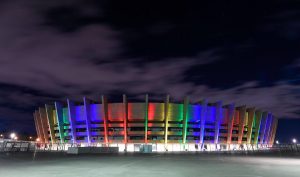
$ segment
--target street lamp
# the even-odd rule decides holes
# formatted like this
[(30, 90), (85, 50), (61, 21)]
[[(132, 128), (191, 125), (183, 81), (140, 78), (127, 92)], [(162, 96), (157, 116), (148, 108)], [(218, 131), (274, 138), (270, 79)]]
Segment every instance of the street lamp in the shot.
[(17, 135), (15, 138), (14, 136), (14, 140), (18, 140), (18, 139)]
[(298, 141), (294, 138), (293, 137), (292, 141), (295, 145), (297, 142)]
[(3, 134), (1, 134), (0, 137), (3, 138)]
[(10, 136), (11, 139), (15, 139), (16, 135), (15, 133), (11, 133)]

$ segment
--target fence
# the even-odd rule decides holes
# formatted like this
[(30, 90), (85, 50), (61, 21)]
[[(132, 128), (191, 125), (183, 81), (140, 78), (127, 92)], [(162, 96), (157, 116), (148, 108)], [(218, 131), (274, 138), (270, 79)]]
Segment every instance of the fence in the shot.
[[(235, 146), (238, 148), (217, 148), (221, 145), (210, 145), (188, 144), (177, 144), (171, 145), (167, 148), (162, 144), (152, 144), (151, 152), (155, 153), (156, 152), (259, 152), (263, 151), (276, 152), (293, 152), (300, 153), (300, 144), (275, 144), (272, 146), (263, 145), (265, 146), (249, 145), (245, 145), (241, 146), (241, 145)], [(141, 152), (140, 148), (143, 148), (145, 144), (131, 144), (127, 146), (123, 144), (88, 144), (84, 145), (80, 144), (69, 144), (59, 143), (47, 144), (29, 141), (20, 141), (6, 140), (2, 140), (0, 143), (0, 152), (16, 152), (33, 151), (52, 152), (67, 151), (69, 147), (79, 147), (83, 146), (96, 147), (118, 147), (121, 152)]]

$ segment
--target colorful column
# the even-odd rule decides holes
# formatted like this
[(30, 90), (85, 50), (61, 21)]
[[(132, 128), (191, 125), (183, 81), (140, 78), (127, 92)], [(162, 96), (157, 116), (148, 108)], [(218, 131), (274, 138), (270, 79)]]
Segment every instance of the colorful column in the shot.
[[(145, 119), (144, 117), (145, 121), (145, 126), (144, 124), (145, 128), (145, 142), (147, 145), (148, 141), (148, 137), (147, 139), (148, 135), (148, 109), (149, 105), (148, 94), (146, 94), (145, 97), (145, 109), (144, 107), (145, 111)], [(166, 136), (165, 137), (166, 139)]]
[(167, 149), (168, 137), (168, 116), (169, 118), (168, 113), (169, 108), (170, 96), (168, 95), (167, 94), (165, 103), (164, 108), (164, 122), (165, 128), (164, 132), (165, 146)]
[(54, 116), (53, 114), (54, 106), (46, 104), (45, 103), (45, 108), (48, 122), (50, 134), (51, 142), (52, 144), (56, 142), (54, 128), (54, 119), (53, 121)]
[(274, 117), (273, 116), (273, 121), (271, 135), (269, 142), (269, 146), (270, 144), (272, 146), (274, 142), (277, 128), (278, 123), (278, 119)]
[(203, 139), (204, 140), (205, 127), (205, 123), (207, 115), (207, 102), (208, 101), (204, 100), (200, 103), (201, 107), (201, 111), (200, 126), (200, 144), (203, 144), (204, 143)]
[(124, 139), (125, 149), (127, 149), (127, 129), (128, 113), (128, 105), (127, 98), (125, 94), (123, 94), (123, 108), (124, 114), (122, 115), (124, 115), (123, 119), (124, 133)]
[(184, 101), (183, 120), (183, 130), (182, 128), (183, 132), (182, 131), (183, 139), (183, 144), (187, 143), (186, 142), (187, 131), (187, 127), (188, 121), (187, 123), (188, 118), (187, 120), (188, 113), (188, 109), (189, 101), (188, 97), (185, 97)]
[(239, 110), (239, 119), (240, 117), (239, 123), (239, 127), (238, 140), (238, 144), (242, 144), (242, 141), (244, 129), (245, 118), (246, 112), (246, 106), (243, 106), (238, 108)]
[(45, 143), (45, 138), (43, 126), (42, 120), (38, 109), (36, 112), (36, 115), (39, 129), (40, 137), (39, 137), (41, 142), (44, 143)]
[(109, 124), (108, 119), (108, 109), (107, 98), (104, 96), (102, 96), (102, 107), (103, 111), (102, 111), (104, 114), (104, 134), (105, 144), (108, 144), (108, 122)]
[(255, 114), (255, 108), (249, 108), (247, 109), (248, 115), (248, 122), (247, 137), (247, 144), (251, 144), (252, 134), (253, 129), (253, 125)]
[(227, 117), (228, 115), (228, 123), (227, 127), (228, 125), (227, 140), (227, 144), (230, 145), (231, 143), (232, 135), (233, 127), (234, 117), (235, 109), (234, 104), (231, 104), (227, 106), (228, 112)]
[(217, 144), (218, 144), (219, 134), (220, 121), (222, 118), (222, 102), (220, 101), (216, 103), (215, 102), (216, 110), (215, 128), (214, 143)]
[(49, 143), (49, 137), (50, 139), (48, 132), (49, 127), (47, 119), (47, 116), (45, 108), (39, 108), (39, 113), (41, 121), (42, 129), (44, 137), (44, 141), (45, 143)]
[(86, 122), (87, 136), (87, 143), (90, 144), (91, 142), (91, 127), (90, 129), (91, 125), (90, 110), (90, 104), (92, 102), (85, 97), (83, 98), (84, 106), (84, 114)]
[(271, 132), (270, 133), (273, 119), (272, 118), (272, 114), (270, 113), (268, 113), (267, 120), (266, 128), (265, 132), (264, 139), (263, 143), (266, 144), (270, 143), (269, 142), (269, 136)]
[(38, 138), (39, 138), (41, 142), (43, 142), (43, 138), (41, 137), (43, 137), (41, 131), (40, 130), (39, 115), (38, 111), (36, 111), (33, 113), (36, 129)]
[(268, 114), (267, 112), (263, 112), (262, 117), (260, 129), (260, 133), (259, 134), (260, 140), (259, 144), (263, 144), (265, 135), (266, 128), (267, 124), (267, 120)]
[(260, 129), (262, 117), (262, 112), (260, 111), (256, 111), (255, 114), (255, 129), (254, 140), (253, 144), (257, 145), (258, 144), (258, 140)]
[(76, 134), (76, 128), (75, 113), (76, 115), (74, 103), (68, 99), (67, 98), (68, 109), (69, 119), (72, 135), (72, 143), (74, 143), (75, 145), (77, 137)]
[(62, 143), (64, 143), (64, 131), (63, 118), (63, 114), (62, 105), (60, 103), (56, 102), (55, 101), (56, 117), (58, 123), (58, 127), (60, 139), (61, 144)]

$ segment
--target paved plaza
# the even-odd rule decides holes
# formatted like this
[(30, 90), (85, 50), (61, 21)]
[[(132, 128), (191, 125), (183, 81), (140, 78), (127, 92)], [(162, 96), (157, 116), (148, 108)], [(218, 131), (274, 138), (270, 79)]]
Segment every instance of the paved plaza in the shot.
[(15, 153), (17, 154), (0, 154), (0, 171), (1, 177), (103, 177), (192, 177), (280, 177), (299, 177), (300, 173), (300, 158), (295, 156), (285, 157), (277, 155), (245, 155), (217, 154), (193, 154), (189, 153), (185, 154), (109, 154), (87, 155), (70, 155), (55, 153), (39, 153), (34, 156), (30, 154)]

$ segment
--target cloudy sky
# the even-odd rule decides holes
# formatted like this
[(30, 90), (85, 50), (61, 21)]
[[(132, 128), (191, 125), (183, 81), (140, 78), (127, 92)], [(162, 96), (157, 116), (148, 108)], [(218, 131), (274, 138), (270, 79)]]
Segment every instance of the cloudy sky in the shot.
[[(181, 101), (185, 95), (189, 95), (193, 103), (205, 98), (211, 102), (223, 100), (223, 104), (234, 102), (238, 105), (243, 105), (273, 112), (275, 116), (283, 119), (279, 131), (284, 132), (297, 124), (300, 130), (300, 121), (295, 121), (300, 115), (300, 4), (297, 0), (233, 1), (208, 1), (211, 3), (187, 1), (176, 2), (169, 0), (160, 1), (136, 0), (129, 1), (119, 0), (53, 0), (49, 1), (33, 0), (0, 0), (0, 131), (17, 131), (34, 132), (34, 127), (32, 113), (38, 106), (58, 100), (69, 98), (76, 100), (82, 96), (86, 96), (96, 99), (102, 94), (108, 95), (111, 100), (121, 99), (121, 94), (126, 93), (133, 99), (139, 99), (146, 93), (150, 93), (150, 100), (160, 98), (169, 93), (174, 101)], [(300, 133), (289, 130), (288, 135)]]

